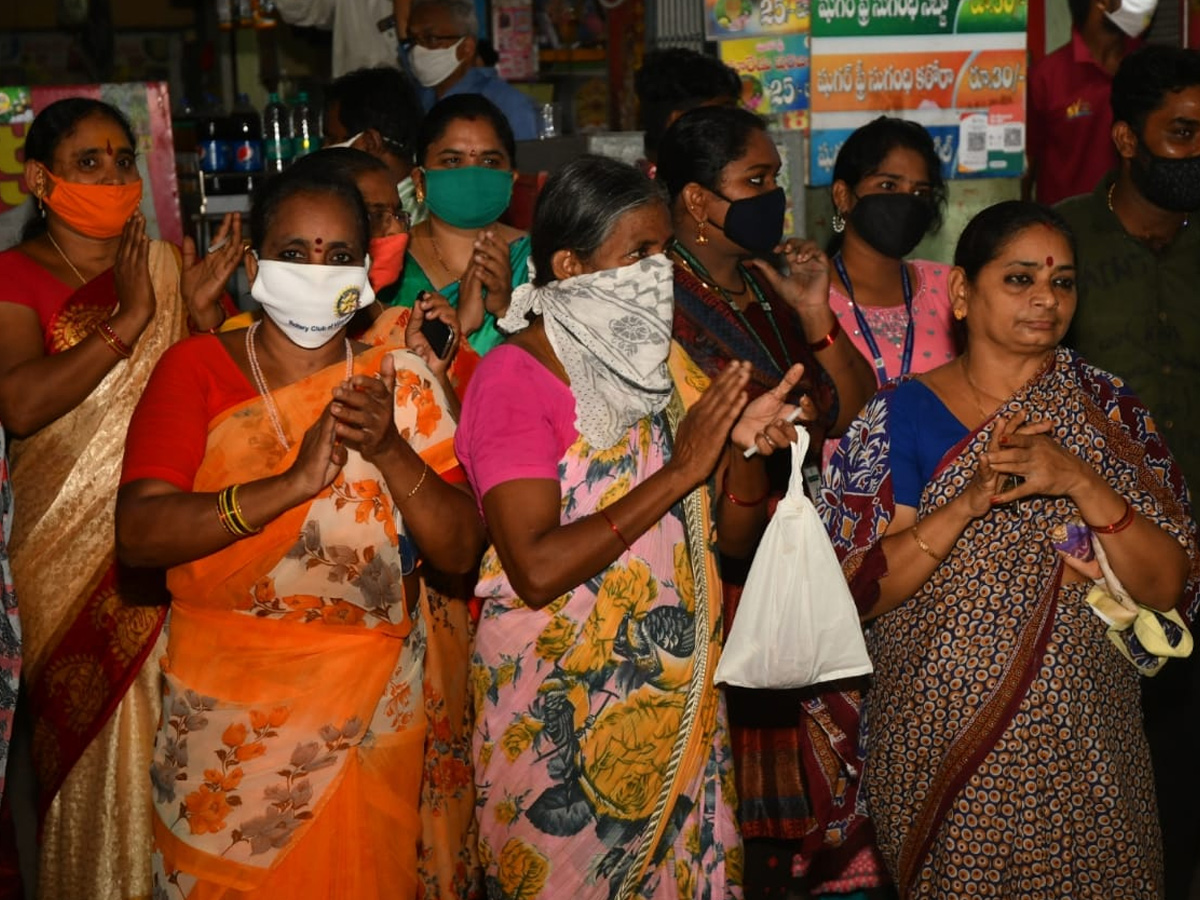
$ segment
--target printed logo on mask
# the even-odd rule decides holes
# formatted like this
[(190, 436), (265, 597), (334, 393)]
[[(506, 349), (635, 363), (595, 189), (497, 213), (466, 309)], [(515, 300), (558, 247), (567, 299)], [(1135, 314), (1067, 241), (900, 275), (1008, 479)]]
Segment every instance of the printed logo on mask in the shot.
[(339, 316), (343, 316), (351, 314), (359, 308), (359, 302), (361, 295), (361, 289), (357, 286), (348, 286), (337, 297), (335, 303), (335, 314)]

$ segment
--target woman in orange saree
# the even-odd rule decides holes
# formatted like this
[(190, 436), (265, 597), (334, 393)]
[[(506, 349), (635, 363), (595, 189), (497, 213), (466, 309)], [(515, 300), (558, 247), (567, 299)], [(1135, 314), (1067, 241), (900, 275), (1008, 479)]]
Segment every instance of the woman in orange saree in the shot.
[[(417, 556), (450, 573), (470, 570), (482, 545), (482, 526), (468, 494), (454, 487), (453, 425), (434, 373), (413, 353), (352, 343), (343, 335), (354, 310), (372, 300), (366, 272), (367, 213), (352, 182), (286, 173), (271, 181), (255, 203), (250, 223), (259, 243), (246, 265), (265, 317), (246, 330), (188, 341), (163, 358), (131, 424), (116, 530), (123, 558), (138, 565), (168, 565), (172, 612), (163, 666), (163, 710), (150, 773), (154, 788), (155, 892), (192, 898), (418, 896), (421, 825), (419, 805), (427, 724), (423, 690), (425, 627), (418, 610)], [(195, 396), (197, 408), (180, 408), (177, 397)], [(465, 769), (443, 777), (470, 778)]]
[(129, 898), (149, 894), (150, 797), (142, 775), (148, 765), (158, 702), (154, 668), (144, 666), (166, 614), (152, 585), (130, 579), (116, 568), (112, 526), (119, 467), (128, 420), (159, 355), (186, 333), (185, 314), (198, 329), (219, 322), (221, 285), (238, 254), (215, 254), (196, 265), (189, 245), (182, 265), (177, 249), (146, 236), (136, 158), (136, 139), (121, 112), (92, 99), (68, 98), (47, 106), (28, 129), (24, 177), (43, 212), (32, 236), (0, 257), (0, 417), (12, 438), (12, 474), (16, 513), (11, 544), (13, 579), (26, 598), (21, 614), (25, 642), (23, 681), (33, 724), (32, 749), (41, 819), (38, 891), (41, 897)]

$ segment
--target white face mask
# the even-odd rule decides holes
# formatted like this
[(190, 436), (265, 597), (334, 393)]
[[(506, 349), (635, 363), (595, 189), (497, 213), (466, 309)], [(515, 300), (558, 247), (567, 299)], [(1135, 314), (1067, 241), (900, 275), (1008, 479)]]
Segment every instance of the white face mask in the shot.
[(307, 349), (316, 349), (328, 343), (350, 320), (357, 310), (373, 303), (376, 297), (368, 281), (369, 256), (363, 266), (344, 266), (295, 263), (275, 260), (260, 261), (250, 295), (262, 306), (264, 312), (292, 342)]
[(328, 145), (326, 145), (326, 149), (343, 148), (352, 148), (355, 142), (365, 134), (365, 131), (360, 131), (348, 139), (342, 142)]
[(1131, 37), (1137, 37), (1147, 30), (1157, 7), (1157, 0), (1121, 0), (1117, 10), (1104, 13), (1121, 31)]
[(528, 325), (527, 313), (541, 314), (547, 336), (567, 375), (576, 400), (577, 428), (593, 447), (611, 447), (638, 420), (649, 413), (662, 411), (670, 398), (672, 383), (666, 363), (670, 352), (674, 302), (673, 264), (662, 252), (623, 267), (579, 275), (539, 287), (524, 285), (514, 290), (508, 312), (497, 324), (506, 333), (518, 332)]
[(457, 50), (466, 38), (460, 38), (458, 42), (448, 48), (430, 49), (414, 44), (409, 53), (410, 63), (413, 73), (423, 87), (433, 87), (443, 82), (457, 69), (461, 62), (457, 56)]

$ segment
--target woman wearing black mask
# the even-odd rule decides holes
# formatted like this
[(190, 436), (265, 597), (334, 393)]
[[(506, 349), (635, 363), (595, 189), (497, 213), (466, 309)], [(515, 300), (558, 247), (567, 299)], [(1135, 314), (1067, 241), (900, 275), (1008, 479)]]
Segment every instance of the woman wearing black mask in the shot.
[[(920, 124), (883, 115), (853, 132), (841, 147), (834, 166), (832, 196), (834, 206), (832, 260), (836, 275), (832, 280), (829, 303), (854, 344), (873, 367), (878, 385), (901, 375), (923, 373), (955, 357), (951, 307), (946, 284), (950, 266), (925, 260), (903, 261), (927, 233), (940, 227), (946, 191), (932, 137)], [(826, 447), (826, 459), (835, 445), (831, 440)]]
[[(806, 367), (798, 392), (808, 393), (816, 408), (816, 420), (808, 424), (816, 448), (827, 434), (839, 434), (876, 389), (870, 368), (841, 329), (829, 305), (829, 263), (815, 243), (782, 239), (787, 198), (775, 182), (782, 163), (761, 118), (737, 108), (705, 107), (684, 114), (668, 129), (659, 147), (657, 177), (669, 189), (674, 223), (674, 337), (710, 376), (734, 360), (749, 360), (753, 371), (747, 389), (754, 397), (774, 385), (794, 362)], [(855, 750), (860, 696), (854, 684), (797, 691), (763, 691), (726, 688), (741, 822), (745, 844), (745, 898), (781, 897), (794, 888), (817, 894), (873, 888), (886, 881), (882, 865), (872, 855), (870, 830), (856, 811), (857, 775)], [(766, 461), (771, 490), (758, 497), (728, 497), (734, 504), (763, 505), (786, 491), (789, 454), (775, 454)], [(721, 556), (726, 624), (734, 616), (746, 574), (746, 564)], [(765, 259), (777, 256), (788, 267), (786, 276)], [(796, 862), (804, 876), (802, 884), (792, 877)]]

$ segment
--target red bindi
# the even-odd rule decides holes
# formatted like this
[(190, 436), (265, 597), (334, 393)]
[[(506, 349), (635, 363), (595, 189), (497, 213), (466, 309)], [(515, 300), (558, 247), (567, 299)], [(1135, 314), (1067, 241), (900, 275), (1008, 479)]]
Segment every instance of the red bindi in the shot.
[(1046, 265), (1051, 268), (1054, 264), (1054, 260), (1052, 256), (1046, 256)]
[(106, 154), (110, 157), (114, 155), (113, 147), (110, 140), (106, 140)]
[(317, 246), (321, 246), (323, 243), (323, 239), (318, 237), (319, 238), (315, 238), (314, 243)]

